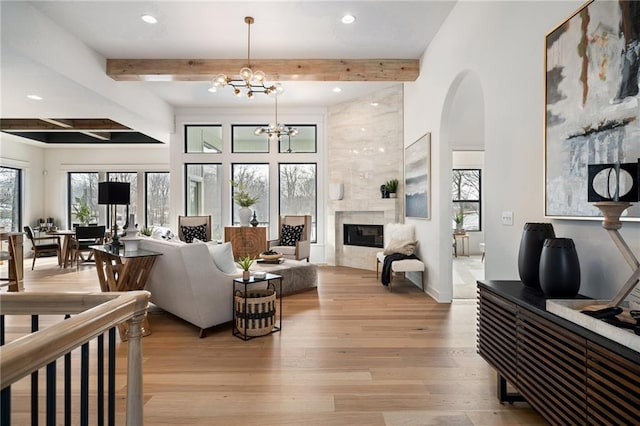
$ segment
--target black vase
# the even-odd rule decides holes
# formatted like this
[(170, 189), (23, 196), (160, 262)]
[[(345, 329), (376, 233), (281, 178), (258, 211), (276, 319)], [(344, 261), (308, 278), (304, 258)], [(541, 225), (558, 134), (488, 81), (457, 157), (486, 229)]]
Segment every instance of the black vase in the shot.
[(540, 288), (539, 275), (539, 266), (541, 253), (545, 239), (555, 237), (554, 229), (551, 223), (525, 223), (519, 249), (518, 262), (518, 267), (520, 278), (523, 284), (529, 287)]
[(576, 296), (579, 291), (581, 278), (579, 261), (573, 240), (569, 238), (550, 238), (545, 240), (540, 259), (539, 272), (540, 286), (542, 291), (547, 297), (558, 298), (571, 298)]
[(254, 209), (253, 216), (253, 217), (250, 222), (250, 224), (254, 227), (258, 227), (256, 226), (260, 223), (259, 222), (256, 217), (256, 213)]

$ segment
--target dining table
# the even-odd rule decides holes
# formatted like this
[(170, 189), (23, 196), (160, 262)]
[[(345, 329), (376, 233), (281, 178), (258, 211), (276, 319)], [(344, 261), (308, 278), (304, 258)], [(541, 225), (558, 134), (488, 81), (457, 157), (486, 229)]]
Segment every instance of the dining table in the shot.
[(50, 230), (46, 231), (46, 235), (54, 236), (63, 237), (61, 252), (62, 254), (62, 263), (63, 264), (59, 265), (65, 268), (72, 264), (71, 253), (71, 241), (73, 236), (75, 236), (75, 230)]

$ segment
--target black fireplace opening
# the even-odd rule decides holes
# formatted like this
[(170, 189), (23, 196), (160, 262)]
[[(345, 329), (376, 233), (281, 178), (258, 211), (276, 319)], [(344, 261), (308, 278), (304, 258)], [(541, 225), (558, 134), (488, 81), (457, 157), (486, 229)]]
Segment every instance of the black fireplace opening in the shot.
[(343, 224), (343, 244), (347, 245), (369, 247), (382, 248), (384, 247), (383, 234), (383, 225), (350, 224)]

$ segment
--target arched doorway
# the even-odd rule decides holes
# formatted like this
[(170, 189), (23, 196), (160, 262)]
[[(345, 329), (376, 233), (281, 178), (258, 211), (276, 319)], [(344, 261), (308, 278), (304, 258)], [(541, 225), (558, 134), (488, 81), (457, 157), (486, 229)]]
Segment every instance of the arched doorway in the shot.
[[(452, 253), (442, 253), (451, 258), (452, 277), (450, 293), (454, 299), (476, 298), (476, 280), (484, 278), (484, 207), (483, 202), (485, 189), (482, 184), (482, 176), (484, 169), (485, 125), (485, 114), (484, 97), (481, 82), (475, 72), (467, 70), (460, 73), (454, 80), (449, 89), (444, 105), (441, 126), (441, 140), (443, 149), (448, 149), (452, 166), (449, 172), (449, 179), (444, 181), (442, 190), (451, 193), (451, 220), (442, 220), (442, 232), (452, 234), (452, 246), (443, 248)], [(456, 218), (462, 224), (456, 232)]]

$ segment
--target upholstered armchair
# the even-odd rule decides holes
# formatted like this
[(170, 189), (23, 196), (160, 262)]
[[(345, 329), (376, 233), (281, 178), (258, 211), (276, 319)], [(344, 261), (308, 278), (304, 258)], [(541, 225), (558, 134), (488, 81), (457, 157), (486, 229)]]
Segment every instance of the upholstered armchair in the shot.
[(311, 232), (311, 215), (285, 215), (278, 218), (278, 230), (279, 234), (278, 239), (269, 241), (268, 248), (282, 254), (284, 258), (299, 260), (305, 259), (309, 261), (310, 254)]
[(211, 215), (206, 216), (178, 216), (178, 236), (180, 240), (189, 243), (193, 242), (193, 238), (203, 241), (210, 241), (212, 233)]

